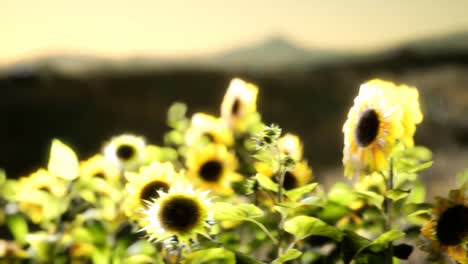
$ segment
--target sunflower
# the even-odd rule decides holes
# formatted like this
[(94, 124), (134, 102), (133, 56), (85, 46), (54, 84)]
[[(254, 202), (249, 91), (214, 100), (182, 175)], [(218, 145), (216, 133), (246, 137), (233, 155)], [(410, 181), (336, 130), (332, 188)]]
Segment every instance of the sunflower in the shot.
[(299, 137), (290, 133), (287, 133), (282, 137), (278, 139), (278, 147), (280, 152), (286, 155), (288, 155), (292, 158), (297, 161), (301, 160), (303, 155), (303, 147), (302, 143), (299, 138)]
[(233, 193), (231, 186), (231, 183), (235, 181), (239, 181), (243, 178), (235, 171), (238, 165), (237, 159), (235, 158), (234, 154), (230, 153), (224, 145), (214, 144), (210, 144), (202, 148), (195, 148), (189, 151), (187, 155), (187, 166), (188, 170), (187, 174), (194, 184), (194, 185), (204, 189), (211, 190), (218, 194), (225, 195), (229, 195)]
[(136, 218), (139, 217), (138, 210), (144, 207), (144, 201), (150, 201), (159, 197), (159, 191), (167, 192), (173, 183), (182, 181), (182, 177), (174, 169), (173, 165), (169, 162), (161, 163), (154, 161), (150, 165), (141, 167), (139, 173), (131, 172), (126, 172), (125, 176), (128, 181), (125, 187), (126, 195), (123, 205), (123, 210), (126, 215), (132, 218)]
[(121, 185), (120, 180), (121, 174), (119, 169), (112, 163), (103, 156), (99, 154), (97, 154), (85, 161), (81, 162), (80, 167), (80, 179), (86, 182), (91, 182), (95, 188), (98, 192), (106, 195), (110, 195), (113, 193), (113, 189), (120, 189)]
[(419, 100), (419, 94), (417, 88), (405, 85), (396, 85), (390, 82), (377, 79), (375, 79), (368, 82), (368, 84), (379, 88), (387, 91), (391, 94), (393, 92), (395, 96), (393, 97), (396, 102), (402, 106), (403, 114), (403, 119), (404, 133), (401, 139), (408, 147), (412, 147), (415, 144), (413, 139), (416, 129), (416, 124), (422, 123), (423, 117), (420, 107)]
[(120, 172), (116, 166), (110, 162), (102, 155), (96, 154), (87, 160), (80, 163), (80, 176), (86, 179), (98, 178), (103, 180), (107, 182), (114, 183), (120, 181)]
[(468, 264), (468, 185), (465, 184), (461, 189), (449, 191), (449, 199), (439, 198), (438, 196), (436, 204), (432, 211), (432, 218), (421, 227), (421, 232), (424, 237), (430, 240), (434, 249), (439, 249), (444, 252), (452, 258), (462, 264)]
[[(309, 183), (313, 178), (312, 169), (308, 166), (307, 162), (303, 160), (296, 163), (294, 168), (291, 170), (286, 172), (284, 176), (283, 186), (285, 190), (289, 190), (303, 186)], [(254, 166), (258, 172), (266, 176), (271, 177), (275, 175), (272, 169), (268, 164), (261, 162), (257, 162)], [(273, 178), (276, 183), (279, 179)]]
[(256, 104), (258, 89), (255, 85), (244, 81), (238, 78), (234, 78), (230, 83), (221, 105), (221, 116), (235, 131), (244, 132), (247, 128), (249, 115), (256, 112)]
[(376, 171), (380, 171), (388, 168), (388, 157), (397, 140), (401, 140), (405, 134), (405, 123), (410, 121), (404, 119), (403, 106), (398, 102), (395, 89), (383, 89), (374, 82), (362, 84), (359, 93), (354, 101), (354, 105), (350, 110), (348, 114), (348, 118), (343, 126), (344, 138), (343, 163), (345, 167), (345, 176), (350, 177), (367, 174)]
[(147, 233), (150, 241), (161, 241), (176, 235), (178, 241), (184, 244), (188, 244), (191, 239), (196, 241), (196, 234), (207, 235), (208, 222), (212, 220), (212, 216), (208, 209), (210, 205), (210, 200), (206, 198), (208, 192), (199, 192), (189, 187), (180, 184), (176, 184), (170, 188), (168, 192), (159, 191), (160, 199), (154, 199), (148, 203), (148, 207), (144, 212), (144, 222), (147, 223), (141, 230)]
[(205, 142), (212, 142), (226, 145), (227, 146), (231, 146), (233, 143), (233, 136), (232, 132), (229, 128), (224, 120), (207, 114), (201, 113), (195, 113), (192, 117), (190, 126), (185, 136), (185, 143), (189, 146), (193, 146)]
[(67, 187), (65, 181), (48, 172), (46, 169), (40, 169), (27, 177), (20, 178), (20, 187), (15, 196), (15, 200), (18, 201), (20, 210), (29, 216), (34, 223), (38, 223), (45, 220), (55, 217), (59, 212), (60, 208), (57, 208), (60, 201), (65, 195), (67, 191)]
[(145, 149), (146, 145), (145, 141), (142, 137), (126, 134), (112, 138), (104, 148), (104, 153), (107, 159), (113, 163), (117, 165), (122, 169), (128, 171), (133, 171), (135, 170), (144, 163), (146, 155)]

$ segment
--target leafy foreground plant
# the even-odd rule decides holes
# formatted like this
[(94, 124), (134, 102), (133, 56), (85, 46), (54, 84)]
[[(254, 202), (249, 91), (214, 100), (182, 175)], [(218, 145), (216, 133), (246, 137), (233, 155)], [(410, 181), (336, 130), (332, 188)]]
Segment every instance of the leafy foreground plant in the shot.
[(256, 108), (257, 86), (235, 78), (231, 83), (221, 105), (221, 117), (197, 112), (188, 120), (184, 103), (175, 103), (168, 111), (168, 124), (171, 130), (164, 135), (164, 146), (157, 146), (146, 142), (144, 138), (128, 134), (115, 137), (104, 145), (102, 152), (80, 162), (74, 151), (56, 138), (52, 142), (48, 166), (18, 180), (7, 179), (4, 172), (0, 172), (0, 225), (10, 231), (14, 240), (0, 239), (0, 263), (308, 263), (395, 263), (410, 256), (415, 245), (428, 252), (427, 261), (468, 263), (468, 171), (459, 175), (459, 189), (450, 191), (447, 198), (438, 198), (435, 207), (425, 202), (425, 187), (418, 174), (432, 165), (430, 150), (413, 144), (416, 125), (423, 121), (415, 88), (374, 79), (362, 85), (343, 127), (344, 137), (343, 163), (345, 176), (355, 179), (354, 185), (338, 182), (327, 191), (315, 182), (312, 170), (303, 156), (303, 147), (299, 137), (290, 133), (283, 134), (281, 128), (276, 125), (265, 126)]

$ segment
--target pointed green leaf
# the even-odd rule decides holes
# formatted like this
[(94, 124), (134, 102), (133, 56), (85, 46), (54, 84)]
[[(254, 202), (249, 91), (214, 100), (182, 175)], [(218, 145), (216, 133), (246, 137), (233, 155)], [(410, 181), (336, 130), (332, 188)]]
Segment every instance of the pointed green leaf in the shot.
[(255, 178), (258, 182), (260, 186), (264, 189), (269, 190), (274, 192), (278, 192), (278, 184), (273, 182), (271, 178), (259, 173), (258, 172), (255, 176)]
[(259, 208), (252, 204), (247, 204), (233, 205), (228, 203), (224, 203), (220, 202), (221, 203), (216, 203), (212, 204), (212, 209), (214, 213), (214, 219), (218, 221), (233, 220), (243, 220), (257, 218), (263, 216), (263, 211)]
[(2, 169), (0, 169), (0, 186), (2, 186), (6, 181), (6, 174), (4, 170)]
[(340, 242), (343, 236), (343, 232), (337, 228), (328, 224), (317, 218), (306, 216), (297, 216), (285, 222), (284, 226), (284, 230), (289, 233), (294, 235), (296, 238), (296, 240), (301, 240), (307, 237), (313, 235), (324, 236)]
[(28, 226), (26, 220), (21, 215), (17, 214), (13, 215), (9, 215), (7, 218), (7, 224), (16, 241), (20, 243), (25, 243), (26, 241), (26, 236), (28, 233)]
[(410, 191), (403, 190), (397, 189), (393, 189), (388, 191), (387, 190), (386, 196), (390, 199), (394, 201), (395, 201), (399, 200), (408, 196)]
[(383, 196), (374, 192), (370, 191), (355, 191), (355, 194), (360, 197), (366, 200), (377, 208), (382, 209), (384, 198)]
[(370, 244), (365, 247), (360, 249), (360, 251), (361, 251), (367, 248), (371, 251), (374, 252), (379, 252), (383, 250), (387, 247), (389, 243), (397, 239), (401, 238), (405, 236), (405, 233), (401, 231), (397, 230), (391, 230), (389, 231), (384, 233), (370, 243)]
[(319, 183), (312, 183), (301, 187), (295, 188), (285, 192), (286, 196), (290, 198), (291, 200), (295, 201), (300, 198), (307, 193), (311, 192), (318, 184)]
[(223, 248), (212, 248), (210, 249), (196, 251), (190, 254), (187, 258), (187, 264), (236, 264), (235, 254), (234, 253)]
[(58, 139), (54, 139), (51, 146), (48, 167), (49, 171), (57, 176), (66, 180), (74, 180), (79, 174), (79, 162), (77, 157), (74, 151), (68, 146), (63, 143)]
[(273, 261), (272, 264), (280, 264), (297, 258), (301, 256), (302, 254), (302, 252), (296, 249), (290, 249), (287, 251), (282, 255)]
[(414, 166), (407, 171), (410, 173), (414, 173), (422, 171), (432, 166), (433, 165), (433, 161), (430, 161), (426, 162), (419, 164), (415, 166)]
[(365, 238), (350, 230), (345, 230), (344, 232), (345, 234), (341, 243), (341, 249), (343, 253), (343, 260), (345, 264), (347, 264), (351, 262), (357, 255), (360, 249), (370, 244), (371, 241), (369, 239)]

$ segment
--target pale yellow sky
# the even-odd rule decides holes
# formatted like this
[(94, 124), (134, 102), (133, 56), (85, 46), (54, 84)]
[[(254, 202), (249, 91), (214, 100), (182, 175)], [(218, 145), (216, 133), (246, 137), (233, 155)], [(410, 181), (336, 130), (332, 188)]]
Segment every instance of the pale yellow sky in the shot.
[(211, 0), (186, 1), (180, 0), (26, 0), (0, 0), (0, 64), (9, 63), (21, 58), (55, 53), (88, 54), (120, 58), (140, 55), (172, 57), (207, 54), (259, 41), (273, 35), (285, 35), (294, 42), (306, 47), (315, 47), (335, 49), (371, 50), (383, 48), (410, 39), (460, 30), (468, 30), (468, 0), (462, 0), (322, 0), (241, 0), (233, 1)]

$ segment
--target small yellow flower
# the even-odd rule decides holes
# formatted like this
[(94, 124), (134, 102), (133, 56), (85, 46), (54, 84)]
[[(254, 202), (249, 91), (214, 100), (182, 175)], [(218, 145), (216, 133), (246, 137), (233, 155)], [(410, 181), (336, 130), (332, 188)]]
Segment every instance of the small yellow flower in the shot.
[(382, 89), (375, 81), (361, 85), (359, 94), (354, 101), (354, 106), (349, 110), (348, 117), (343, 127), (344, 139), (343, 162), (345, 169), (345, 176), (352, 177), (355, 175), (363, 175), (378, 171), (385, 170), (388, 166), (388, 157), (397, 141), (403, 139), (405, 134), (404, 116), (403, 105), (399, 103), (395, 96), (397, 89)]
[(104, 148), (104, 153), (106, 158), (113, 163), (117, 165), (122, 169), (128, 171), (132, 171), (136, 170), (144, 163), (146, 156), (146, 145), (145, 140), (141, 137), (125, 134), (113, 138), (108, 142)]
[(258, 89), (255, 85), (244, 81), (238, 78), (234, 78), (230, 83), (221, 105), (221, 116), (229, 125), (232, 128), (236, 131), (241, 132), (245, 131), (247, 128), (247, 121), (250, 115), (256, 112), (256, 104)]
[(207, 228), (208, 226), (207, 221), (212, 221), (212, 217), (209, 211), (210, 201), (207, 197), (207, 192), (198, 192), (189, 187), (177, 184), (169, 188), (169, 192), (160, 191), (160, 199), (154, 199), (148, 203), (148, 208), (143, 212), (144, 216), (143, 220), (146, 224), (141, 230), (147, 233), (150, 241), (161, 241), (176, 235), (179, 242), (183, 244), (188, 244), (191, 239), (196, 240), (196, 234), (208, 235)]
[[(308, 165), (306, 161), (300, 161), (295, 164), (295, 167), (291, 171), (287, 171), (284, 176), (284, 180), (283, 185), (284, 189), (289, 190), (303, 186), (309, 183), (313, 179), (313, 175), (312, 170)], [(274, 173), (272, 169), (268, 164), (261, 162), (257, 162), (254, 166), (258, 172), (264, 175), (269, 177), (273, 177), (272, 180), (276, 182), (279, 180), (276, 178)]]
[(432, 218), (420, 229), (423, 236), (431, 241), (433, 249), (438, 249), (445, 253), (455, 260), (462, 264), (468, 264), (468, 185), (464, 185), (461, 189), (451, 191), (448, 199), (438, 197), (436, 206), (432, 209)]
[(185, 143), (189, 146), (193, 146), (197, 145), (201, 143), (211, 142), (225, 145), (230, 147), (233, 143), (233, 135), (225, 120), (207, 114), (201, 113), (195, 113), (192, 117), (190, 126), (185, 136)]
[(154, 161), (150, 165), (141, 167), (139, 173), (131, 172), (126, 172), (125, 176), (128, 181), (125, 187), (126, 197), (123, 206), (124, 213), (131, 218), (137, 218), (141, 215), (137, 212), (144, 207), (144, 201), (150, 201), (159, 197), (159, 191), (167, 192), (174, 183), (182, 181), (182, 176), (174, 170), (173, 166), (170, 162), (161, 163)]
[(303, 147), (302, 142), (301, 142), (299, 137), (293, 134), (287, 133), (282, 137), (278, 139), (278, 147), (280, 152), (286, 155), (288, 155), (296, 161), (298, 161), (302, 159), (303, 155)]
[(103, 155), (97, 154), (85, 161), (81, 162), (80, 167), (80, 176), (86, 179), (99, 178), (104, 180), (110, 183), (115, 183), (120, 181), (120, 172), (116, 166), (107, 160)]
[(34, 223), (38, 223), (44, 220), (57, 216), (60, 210), (57, 205), (67, 192), (67, 187), (65, 181), (48, 172), (46, 169), (40, 169), (27, 177), (20, 178), (20, 187), (17, 194), (15, 196), (15, 200), (18, 201), (20, 210), (29, 216)]
[(243, 178), (238, 174), (235, 171), (238, 165), (237, 159), (235, 158), (234, 154), (230, 153), (224, 145), (214, 144), (210, 144), (202, 148), (197, 148), (191, 149), (187, 155), (187, 164), (188, 170), (187, 174), (195, 186), (212, 191), (218, 194), (227, 195), (234, 193), (231, 187), (231, 183), (235, 181), (239, 181)]

